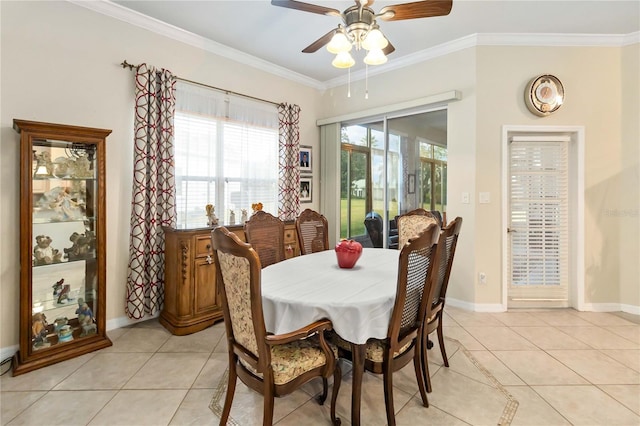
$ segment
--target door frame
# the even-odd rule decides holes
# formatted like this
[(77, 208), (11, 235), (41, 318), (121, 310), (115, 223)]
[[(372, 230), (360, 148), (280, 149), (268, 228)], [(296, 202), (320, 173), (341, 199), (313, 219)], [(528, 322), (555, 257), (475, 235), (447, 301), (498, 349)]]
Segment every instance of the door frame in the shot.
[(509, 200), (508, 186), (509, 178), (509, 141), (512, 136), (551, 135), (563, 135), (570, 136), (569, 149), (569, 202), (570, 208), (569, 231), (569, 306), (581, 311), (585, 309), (585, 272), (584, 268), (585, 212), (584, 156), (585, 134), (585, 126), (554, 126), (520, 125), (502, 125), (502, 132), (502, 212), (501, 217), (502, 257), (502, 305), (506, 312), (508, 305), (508, 286), (509, 280), (508, 261), (508, 238), (507, 229), (509, 221), (508, 214), (509, 208), (508, 204)]

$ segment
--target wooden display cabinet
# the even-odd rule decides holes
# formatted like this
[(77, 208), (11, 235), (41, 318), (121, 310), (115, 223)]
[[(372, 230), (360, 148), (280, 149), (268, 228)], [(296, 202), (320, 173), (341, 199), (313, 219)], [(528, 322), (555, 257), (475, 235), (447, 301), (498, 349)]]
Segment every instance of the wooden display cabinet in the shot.
[[(200, 331), (223, 319), (223, 314), (216, 281), (216, 269), (211, 242), (211, 228), (187, 229), (177, 229), (165, 227), (165, 296), (163, 309), (160, 315), (160, 323), (174, 335), (186, 335)], [(285, 226), (284, 234), (285, 252), (287, 258), (300, 255), (299, 247), (294, 222), (287, 222)], [(244, 233), (242, 226), (235, 225), (226, 227), (245, 242)]]
[(110, 130), (29, 121), (14, 119), (14, 128), (20, 135), (20, 311), (19, 350), (14, 357), (13, 374), (18, 375), (112, 345), (106, 334), (106, 317), (105, 142)]

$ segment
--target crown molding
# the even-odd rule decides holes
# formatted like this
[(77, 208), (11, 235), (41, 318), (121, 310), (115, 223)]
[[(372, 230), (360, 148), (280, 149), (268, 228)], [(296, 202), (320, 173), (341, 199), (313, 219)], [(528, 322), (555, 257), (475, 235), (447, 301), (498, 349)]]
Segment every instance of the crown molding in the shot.
[[(640, 31), (624, 35), (608, 34), (597, 35), (591, 34), (535, 34), (513, 33), (491, 33), (473, 34), (395, 59), (383, 65), (369, 68), (368, 72), (369, 76), (374, 76), (430, 60), (469, 48), (480, 46), (503, 46), (584, 47), (619, 47), (640, 43)], [(87, 1), (79, 0), (66, 0), (71, 3), (181, 42), (275, 75), (322, 91), (348, 83), (347, 75), (322, 82), (240, 51), (119, 5), (108, 0)], [(366, 70), (351, 72), (351, 81), (363, 80), (366, 76)]]
[(169, 38), (204, 50), (209, 52), (270, 73), (280, 77), (306, 85), (319, 90), (323, 90), (325, 85), (321, 82), (293, 71), (206, 38), (119, 5), (107, 0), (90, 1), (78, 0), (67, 0), (68, 2), (153, 32)]

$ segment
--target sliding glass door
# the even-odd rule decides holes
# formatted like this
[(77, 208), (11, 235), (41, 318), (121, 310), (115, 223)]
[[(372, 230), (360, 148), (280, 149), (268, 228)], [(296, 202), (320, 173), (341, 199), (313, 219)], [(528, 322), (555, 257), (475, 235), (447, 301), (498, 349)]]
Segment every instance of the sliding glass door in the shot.
[[(369, 234), (374, 240), (370, 227), (375, 225), (380, 229), (381, 241), (373, 241), (374, 247), (393, 247), (397, 240), (396, 216), (419, 207), (429, 210), (438, 210), (444, 214), (446, 210), (446, 109), (356, 123), (341, 123), (341, 219), (340, 238), (359, 238)], [(366, 218), (374, 218), (378, 221), (373, 224), (370, 219), (365, 227)]]

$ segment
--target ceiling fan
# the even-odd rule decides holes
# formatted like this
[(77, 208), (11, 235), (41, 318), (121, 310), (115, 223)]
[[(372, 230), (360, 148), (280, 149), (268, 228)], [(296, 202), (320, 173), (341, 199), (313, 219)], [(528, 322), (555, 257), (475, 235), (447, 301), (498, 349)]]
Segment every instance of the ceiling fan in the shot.
[[(355, 63), (348, 53), (353, 45), (357, 50), (364, 48), (370, 52), (365, 59), (365, 63), (375, 65), (386, 62), (386, 56), (394, 51), (395, 47), (389, 42), (380, 31), (376, 20), (392, 21), (449, 15), (452, 7), (452, 0), (426, 0), (388, 6), (383, 7), (377, 14), (371, 7), (375, 0), (355, 0), (355, 5), (348, 8), (343, 12), (333, 8), (301, 2), (296, 0), (271, 0), (272, 5), (313, 13), (339, 17), (343, 22), (301, 51), (305, 53), (312, 53), (326, 45), (329, 51), (338, 55), (332, 64), (339, 68), (348, 68)], [(340, 55), (347, 53), (343, 57), (346, 62), (340, 60)]]

